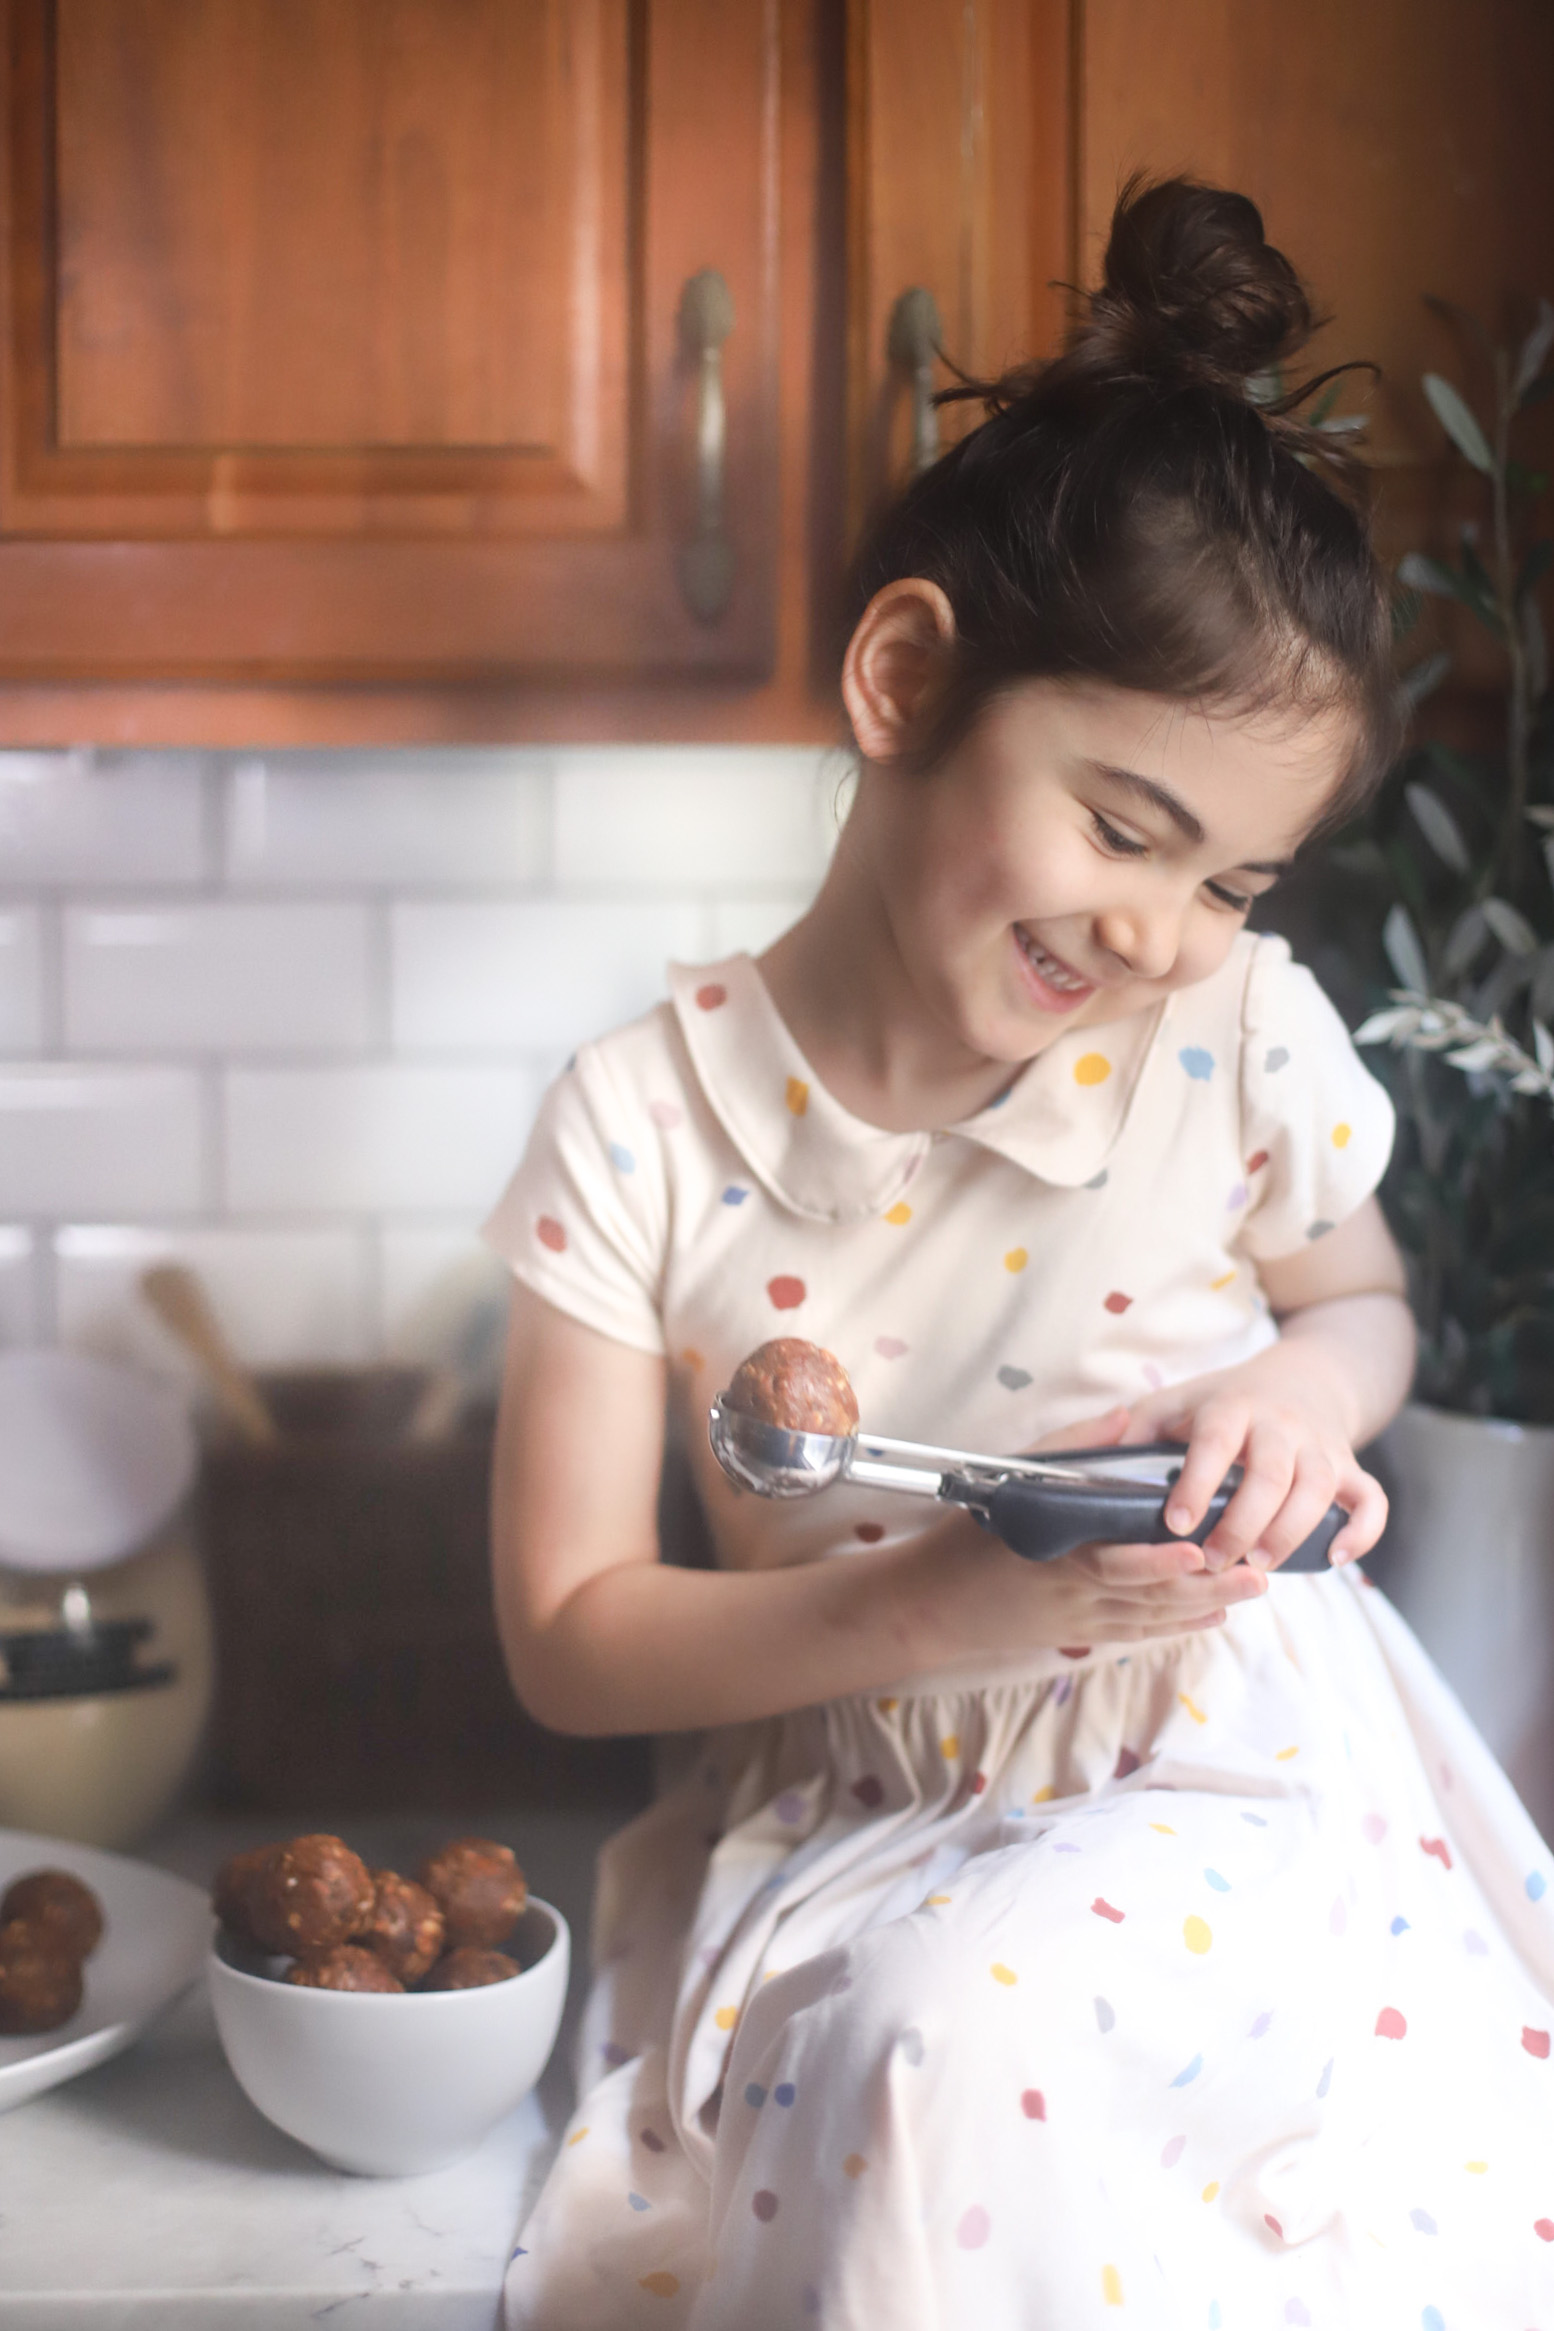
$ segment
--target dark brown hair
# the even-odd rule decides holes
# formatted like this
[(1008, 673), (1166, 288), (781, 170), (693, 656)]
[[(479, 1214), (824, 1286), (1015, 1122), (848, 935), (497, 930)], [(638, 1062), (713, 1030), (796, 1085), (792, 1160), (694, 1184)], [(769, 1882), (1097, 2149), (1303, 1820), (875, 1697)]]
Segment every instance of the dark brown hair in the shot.
[(1115, 211), (1103, 275), (1055, 360), (947, 392), (984, 401), (989, 416), (917, 479), (875, 525), (854, 564), (852, 618), (891, 580), (920, 575), (941, 585), (958, 627), (914, 747), (913, 761), (927, 769), (967, 732), (990, 699), (1023, 679), (1083, 676), (1135, 690), (1250, 709), (1287, 703), (1308, 714), (1338, 705), (1353, 718), (1352, 752), (1321, 823), (1336, 824), (1366, 800), (1399, 744), (1387, 587), (1371, 547), (1364, 470), (1345, 440), (1300, 419), (1300, 406), (1332, 373), (1286, 391), (1280, 377), (1315, 329), (1309, 299), (1288, 259), (1265, 241), (1260, 213), (1247, 197), (1183, 180), (1131, 181)]

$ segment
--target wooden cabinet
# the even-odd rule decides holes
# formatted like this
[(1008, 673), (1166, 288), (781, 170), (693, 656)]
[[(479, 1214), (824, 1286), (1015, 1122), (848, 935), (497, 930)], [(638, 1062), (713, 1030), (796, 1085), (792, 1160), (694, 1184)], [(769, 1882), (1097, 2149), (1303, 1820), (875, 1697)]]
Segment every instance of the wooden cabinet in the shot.
[[(628, 0), (17, 0), (9, 9), (9, 216), (0, 516), (0, 667), (15, 677), (470, 683), (509, 673), (760, 676), (773, 661), (776, 7)], [(687, 605), (677, 555), (701, 522), (690, 455), (702, 369), (679, 326), (683, 286), (708, 264), (720, 270), (734, 326), (713, 356), (727, 420), (720, 503), (731, 537), (731, 589), (714, 623)]]
[[(839, 729), (831, 672), (840, 577), (861, 516), (912, 457), (911, 367), (891, 358), (891, 324), (903, 292), (931, 294), (947, 354), (976, 373), (1053, 345), (1066, 283), (1090, 277), (1118, 183), (1129, 167), (1186, 168), (1248, 188), (1336, 317), (1331, 353), (1377, 355), (1389, 543), (1417, 538), (1439, 516), (1444, 468), (1416, 375), (1449, 355), (1421, 302), (1428, 289), (1486, 308), (1554, 284), (1554, 151), (1540, 133), (1554, 94), (1554, 25), (1544, 0), (1376, 0), (1356, 15), (1333, 0), (1001, 0), (0, 0), (0, 740), (248, 743), (606, 738), (831, 738)], [(716, 356), (700, 355), (685, 330), (685, 286), (716, 269)], [(934, 423), (947, 437), (975, 412), (951, 407)]]

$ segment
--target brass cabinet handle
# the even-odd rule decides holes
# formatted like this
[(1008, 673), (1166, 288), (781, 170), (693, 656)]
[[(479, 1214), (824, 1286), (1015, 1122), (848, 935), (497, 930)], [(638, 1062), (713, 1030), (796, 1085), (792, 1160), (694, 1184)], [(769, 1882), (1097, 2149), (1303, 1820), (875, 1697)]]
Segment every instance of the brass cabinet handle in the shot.
[(677, 569), (682, 596), (693, 615), (703, 623), (715, 623), (727, 610), (734, 582), (735, 553), (725, 525), (726, 414), (721, 351), (735, 324), (734, 302), (725, 279), (717, 269), (703, 268), (685, 282), (678, 313), (682, 345), (696, 368), (695, 409), (697, 532), (678, 552)]
[(938, 412), (933, 401), (933, 366), (941, 352), (942, 332), (939, 312), (931, 291), (916, 285), (901, 292), (891, 311), (887, 329), (887, 359), (894, 370), (909, 376), (912, 414), (912, 475), (920, 474), (939, 457)]

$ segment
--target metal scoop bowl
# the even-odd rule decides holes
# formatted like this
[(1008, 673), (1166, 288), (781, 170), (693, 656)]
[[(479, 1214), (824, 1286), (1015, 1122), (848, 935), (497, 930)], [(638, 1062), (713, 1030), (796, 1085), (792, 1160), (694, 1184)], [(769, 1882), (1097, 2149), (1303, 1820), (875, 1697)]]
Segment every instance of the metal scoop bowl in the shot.
[[(733, 1483), (760, 1496), (783, 1499), (812, 1495), (843, 1479), (861, 1487), (936, 1499), (971, 1511), (1016, 1553), (1031, 1560), (1054, 1560), (1090, 1543), (1161, 1543), (1184, 1537), (1164, 1523), (1164, 1506), (1186, 1451), (1171, 1443), (1066, 1452), (1054, 1458), (981, 1455), (854, 1432), (846, 1436), (790, 1431), (731, 1407), (721, 1397), (710, 1411), (709, 1439), (719, 1463)], [(1279, 1566), (1286, 1571), (1326, 1569), (1329, 1547), (1350, 1516), (1334, 1504), (1312, 1535)], [(1242, 1481), (1241, 1467), (1231, 1467), (1190, 1539), (1200, 1544), (1213, 1530)]]

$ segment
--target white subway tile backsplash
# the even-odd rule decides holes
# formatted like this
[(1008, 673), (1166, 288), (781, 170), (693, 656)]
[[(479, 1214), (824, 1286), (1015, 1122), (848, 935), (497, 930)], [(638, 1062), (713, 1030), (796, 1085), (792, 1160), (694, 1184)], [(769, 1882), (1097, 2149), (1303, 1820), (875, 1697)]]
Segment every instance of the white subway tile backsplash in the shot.
[(393, 1039), (399, 1049), (571, 1049), (576, 1043), (639, 1014), (666, 992), (665, 963), (672, 957), (695, 960), (704, 952), (705, 918), (700, 906), (687, 902), (622, 902), (608, 905), (569, 900), (534, 900), (500, 905), (402, 904), (393, 910)]
[(184, 1365), (136, 1292), (147, 1263), (171, 1257), (197, 1268), (238, 1351), (255, 1366), (446, 1357), (473, 1319), (499, 1324), (508, 1278), (474, 1234), (517, 1162), (541, 1090), (578, 1042), (643, 1011), (665, 992), (664, 963), (763, 949), (804, 910), (827, 864), (848, 779), (842, 756), (806, 748), (610, 748), (237, 753), (0, 751), (0, 1342), (61, 1332), (177, 1375)]
[(250, 904), (225, 901), (198, 904), (89, 906), (66, 912), (64, 944), (65, 1041), (75, 1050), (120, 1052), (360, 1049), (372, 1031), (368, 909), (360, 903)]
[(225, 776), (225, 846), (228, 877), (236, 885), (511, 888), (540, 884), (549, 874), (549, 758), (515, 752), (344, 752), (283, 753), (237, 762)]
[(0, 1213), (54, 1217), (89, 1214), (131, 1218), (196, 1211), (203, 1200), (202, 1139), (199, 1082), (191, 1071), (140, 1066), (117, 1068), (44, 1062), (0, 1067)]
[(91, 882), (95, 884), (197, 882), (205, 872), (204, 784), (205, 756), (192, 753), (98, 754), (0, 751), (0, 884)]
[(0, 906), (0, 1054), (27, 1054), (39, 1051), (43, 1042), (43, 986), (41, 916), (36, 908)]
[(26, 1345), (38, 1339), (41, 1332), (38, 1296), (36, 1242), (32, 1231), (20, 1226), (0, 1226), (0, 1346)]
[(845, 771), (839, 755), (811, 748), (656, 747), (615, 750), (579, 749), (558, 753), (556, 761), (555, 874), (562, 886), (642, 888), (813, 886), (824, 872), (835, 838), (834, 800)]
[(237, 1355), (252, 1367), (283, 1367), (308, 1363), (349, 1364), (371, 1358), (376, 1342), (369, 1239), (355, 1227), (280, 1229), (221, 1227), (170, 1230), (111, 1225), (72, 1225), (57, 1232), (54, 1249), (57, 1320), (61, 1339), (116, 1351), (167, 1368), (182, 1356), (139, 1292), (139, 1276), (153, 1263), (175, 1261), (194, 1269), (206, 1289), (216, 1318)]
[(226, 1206), (234, 1212), (435, 1212), (477, 1220), (495, 1201), (517, 1161), (544, 1081), (531, 1066), (475, 1067), (400, 1065), (283, 1070), (234, 1069), (227, 1072), (225, 1122)]
[(709, 909), (709, 958), (720, 959), (739, 952), (759, 955), (797, 920), (810, 904), (812, 892), (792, 892), (780, 897), (723, 899), (716, 902)]

